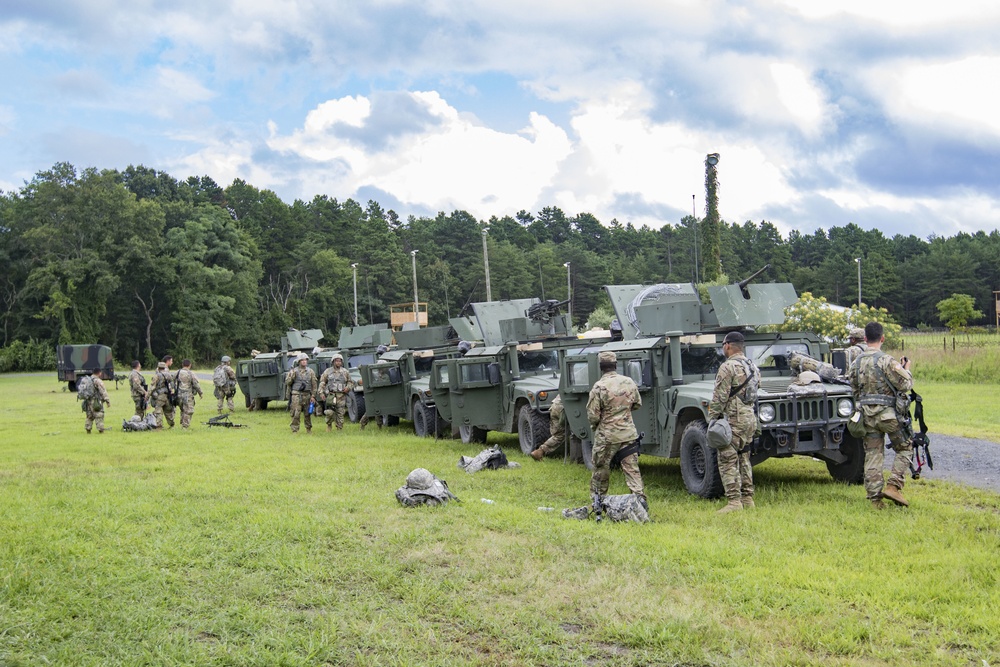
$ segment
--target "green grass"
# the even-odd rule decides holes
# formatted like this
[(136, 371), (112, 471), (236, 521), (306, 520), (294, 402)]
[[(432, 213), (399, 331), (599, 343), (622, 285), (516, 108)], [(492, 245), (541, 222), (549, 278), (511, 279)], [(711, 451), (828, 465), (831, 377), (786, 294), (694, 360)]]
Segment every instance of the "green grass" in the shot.
[[(999, 495), (924, 479), (906, 485), (912, 508), (872, 512), (861, 489), (832, 483), (822, 464), (804, 459), (769, 461), (756, 468), (758, 510), (719, 517), (721, 503), (698, 500), (684, 493), (676, 461), (641, 459), (655, 523), (644, 526), (568, 521), (537, 506), (572, 507), (586, 503), (589, 474), (580, 466), (530, 461), (509, 437), (499, 438), (521, 469), (467, 475), (454, 466), (459, 456), (477, 451), (453, 441), (418, 440), (401, 428), (291, 436), (284, 411), (236, 414), (249, 430), (195, 428), (188, 432), (84, 434), (78, 403), (49, 378), (0, 375), (0, 665), (562, 665), (980, 665), (1000, 663)], [(405, 509), (392, 496), (414, 467), (426, 467), (445, 479), (463, 502), (438, 508)], [(113, 391), (108, 424), (119, 424), (130, 404), (125, 388)], [(194, 417), (204, 422), (215, 403), (206, 400)], [(625, 492), (620, 472), (613, 474), (611, 492)]]

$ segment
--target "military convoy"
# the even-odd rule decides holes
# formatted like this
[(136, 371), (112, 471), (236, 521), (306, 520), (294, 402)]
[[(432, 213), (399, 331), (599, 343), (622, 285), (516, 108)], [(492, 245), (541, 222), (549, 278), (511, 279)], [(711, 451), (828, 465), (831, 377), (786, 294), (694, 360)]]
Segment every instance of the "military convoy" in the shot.
[(77, 389), (77, 379), (85, 375), (89, 375), (100, 368), (106, 379), (119, 379), (115, 376), (113, 356), (111, 348), (107, 346), (95, 344), (86, 345), (60, 345), (56, 347), (57, 367), (57, 377), (59, 382), (67, 382), (68, 390), (74, 393)]
[[(238, 384), (245, 398), (245, 404), (248, 409), (261, 410), (266, 409), (269, 402), (277, 400), (287, 400), (285, 394), (285, 376), (294, 363), (295, 357), (301, 352), (310, 352), (317, 347), (324, 336), (323, 332), (318, 329), (299, 330), (289, 329), (281, 340), (281, 350), (258, 354), (250, 359), (237, 361), (235, 370)], [(319, 373), (323, 372), (320, 366), (324, 363), (329, 366), (329, 360), (322, 362), (316, 359), (310, 359), (310, 366)]]
[(707, 411), (713, 392), (715, 374), (724, 360), (720, 343), (728, 331), (742, 331), (746, 339), (746, 354), (762, 372), (756, 408), (762, 430), (751, 446), (751, 461), (754, 465), (768, 458), (804, 455), (824, 460), (833, 478), (854, 484), (863, 481), (864, 446), (846, 430), (846, 423), (854, 408), (850, 387), (833, 381), (801, 386), (795, 384), (789, 358), (795, 352), (819, 359), (830, 358), (829, 345), (812, 333), (760, 333), (753, 328), (784, 322), (784, 309), (798, 298), (791, 284), (750, 284), (746, 282), (722, 287), (709, 287), (710, 304), (703, 304), (693, 284), (607, 286), (606, 290), (623, 328), (623, 340), (566, 351), (562, 356), (560, 387), (569, 431), (583, 442), (584, 461), (592, 466), (590, 446), (592, 436), (585, 409), (590, 389), (600, 375), (597, 356), (603, 349), (616, 352), (619, 372), (632, 378), (639, 387), (643, 406), (632, 414), (638, 431), (642, 433), (641, 454), (680, 459), (682, 478), (689, 492), (709, 499), (722, 494), (716, 451), (707, 445)]

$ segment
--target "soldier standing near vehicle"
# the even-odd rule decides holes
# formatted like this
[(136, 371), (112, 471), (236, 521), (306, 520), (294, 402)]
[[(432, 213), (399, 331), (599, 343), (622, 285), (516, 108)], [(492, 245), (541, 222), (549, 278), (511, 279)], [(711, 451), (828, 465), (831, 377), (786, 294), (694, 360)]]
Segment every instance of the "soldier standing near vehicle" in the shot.
[(311, 433), (312, 425), (310, 407), (315, 405), (315, 401), (318, 385), (316, 374), (308, 365), (308, 354), (300, 353), (296, 358), (295, 366), (290, 370), (286, 378), (286, 388), (290, 389), (291, 431), (296, 434), (299, 430), (303, 413), (307, 433)]
[[(907, 432), (908, 426), (900, 423), (900, 418), (908, 419), (908, 399), (905, 395), (912, 389), (913, 383), (909, 360), (905, 357), (898, 361), (880, 350), (884, 341), (884, 328), (877, 322), (869, 322), (864, 329), (868, 349), (853, 363), (848, 372), (856, 403), (861, 409), (866, 433), (864, 437), (865, 457), (865, 469), (864, 480), (867, 496), (877, 510), (884, 508), (882, 497), (888, 498), (898, 505), (905, 506), (909, 504), (901, 493), (912, 458), (912, 436)], [(887, 486), (883, 477), (885, 435), (889, 436), (890, 446), (896, 453)]]
[[(371, 417), (366, 409), (366, 411), (359, 421), (359, 428), (363, 431), (369, 422), (374, 418), (380, 431), (383, 425), (383, 421), (381, 417)], [(388, 347), (382, 343), (376, 350), (376, 359), (380, 359), (384, 353), (388, 351)], [(377, 371), (377, 372), (381, 378), (384, 373), (382, 369)], [(459, 344), (459, 348), (461, 351), (461, 345), (466, 342), (462, 340)]]
[(236, 389), (236, 374), (234, 370), (231, 366), (231, 358), (228, 356), (223, 356), (220, 363), (213, 372), (214, 396), (218, 399), (217, 406), (217, 413), (222, 414), (225, 399), (229, 412), (234, 412), (235, 408), (233, 399)]
[(158, 430), (162, 429), (164, 419), (171, 429), (174, 425), (174, 414), (176, 390), (175, 378), (169, 373), (169, 367), (172, 363), (173, 357), (167, 354), (157, 365), (157, 370), (152, 379), (150, 390), (150, 400)]
[(194, 394), (203, 397), (203, 393), (198, 379), (191, 369), (191, 359), (183, 359), (182, 364), (182, 369), (176, 373), (176, 387), (178, 402), (181, 413), (181, 427), (187, 429), (190, 425), (195, 405)]
[(849, 347), (845, 349), (846, 359), (846, 366), (849, 370), (854, 361), (864, 353), (867, 349), (865, 342), (865, 330), (862, 328), (854, 328), (850, 330), (848, 339)]
[(129, 384), (131, 396), (135, 405), (135, 415), (142, 419), (145, 415), (148, 404), (149, 391), (146, 380), (141, 373), (141, 364), (138, 360), (134, 360), (131, 365), (132, 369), (129, 376)]
[(531, 457), (537, 461), (541, 461), (546, 455), (557, 449), (560, 445), (564, 444), (565, 436), (566, 420), (561, 396), (557, 396), (553, 401), (550, 407), (550, 437), (531, 453)]
[(718, 513), (722, 514), (738, 510), (754, 508), (752, 470), (749, 458), (749, 449), (758, 427), (754, 406), (759, 385), (759, 372), (744, 354), (745, 338), (740, 332), (729, 332), (724, 339), (722, 350), (726, 358), (718, 370), (712, 399), (708, 411), (709, 419), (717, 419), (725, 415), (732, 429), (732, 439), (729, 445), (717, 450), (718, 468), (728, 502)]
[(104, 406), (111, 407), (110, 400), (102, 379), (103, 374), (101, 369), (96, 369), (90, 377), (91, 388), (89, 398), (84, 398), (83, 408), (86, 415), (85, 426), (86, 434), (90, 434), (93, 426), (96, 425), (99, 434), (104, 432)]
[(328, 432), (332, 431), (332, 425), (335, 421), (338, 430), (342, 430), (344, 423), (344, 415), (346, 411), (346, 394), (353, 390), (353, 383), (350, 378), (349, 372), (343, 365), (343, 356), (336, 352), (332, 357), (332, 366), (324, 371), (321, 377), (319, 387), (319, 400), (324, 402), (327, 427)]
[(593, 434), (593, 472), (590, 486), (595, 512), (599, 512), (602, 504), (601, 498), (608, 492), (611, 462), (622, 449), (634, 447), (634, 451), (627, 451), (620, 461), (627, 485), (631, 492), (639, 497), (643, 505), (649, 509), (638, 464), (638, 434), (630, 413), (641, 406), (641, 398), (637, 386), (633, 380), (616, 372), (617, 358), (614, 352), (602, 351), (597, 355), (602, 376), (591, 389), (587, 405), (588, 418)]

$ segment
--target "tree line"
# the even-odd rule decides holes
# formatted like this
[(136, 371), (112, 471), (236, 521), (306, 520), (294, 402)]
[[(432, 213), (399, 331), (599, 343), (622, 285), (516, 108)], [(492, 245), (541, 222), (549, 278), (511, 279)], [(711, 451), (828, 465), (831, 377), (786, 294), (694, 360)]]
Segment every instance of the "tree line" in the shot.
[(710, 220), (712, 238), (718, 234), (718, 264), (705, 263), (705, 220), (689, 216), (656, 229), (612, 220), (606, 224), (587, 212), (571, 216), (556, 207), (481, 220), (462, 210), (404, 219), (374, 202), (339, 201), (324, 194), (286, 204), (274, 193), (238, 179), (224, 188), (205, 175), (181, 180), (143, 165), (117, 170), (77, 169), (59, 162), (14, 192), (0, 193), (0, 297), (3, 303), (0, 346), (28, 340), (58, 344), (99, 342), (113, 347), (116, 358), (151, 361), (166, 352), (209, 362), (223, 353), (244, 355), (252, 348), (273, 348), (287, 327), (323, 329), (332, 345), (340, 328), (354, 323), (354, 263), (356, 268), (358, 323), (388, 322), (389, 304), (413, 301), (412, 250), (416, 250), (418, 300), (428, 302), (430, 324), (443, 324), (468, 302), (485, 300), (483, 229), (488, 228), (486, 238), (493, 298), (567, 298), (567, 262), (575, 322), (582, 326), (592, 311), (607, 303), (601, 286), (615, 283), (735, 281), (770, 263), (763, 280), (786, 281), (838, 305), (857, 303), (857, 262), (861, 258), (863, 302), (887, 309), (902, 326), (940, 325), (936, 304), (955, 293), (971, 295), (989, 323), (995, 316), (992, 291), (1000, 288), (1000, 232), (922, 238), (863, 230), (854, 224), (806, 233), (795, 229), (785, 238), (769, 221), (736, 223)]

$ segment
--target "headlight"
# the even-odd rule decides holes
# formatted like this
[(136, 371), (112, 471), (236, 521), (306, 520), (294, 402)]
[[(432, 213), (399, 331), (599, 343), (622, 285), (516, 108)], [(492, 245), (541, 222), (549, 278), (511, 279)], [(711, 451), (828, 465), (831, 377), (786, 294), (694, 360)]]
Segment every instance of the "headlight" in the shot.
[(842, 417), (849, 417), (853, 412), (854, 408), (852, 399), (843, 398), (838, 401), (837, 408), (838, 415)]
[(775, 407), (771, 404), (760, 404), (758, 416), (761, 422), (767, 423), (773, 421), (775, 417)]
[(540, 391), (537, 396), (539, 401), (543, 402), (546, 400), (548, 395), (546, 391)]

